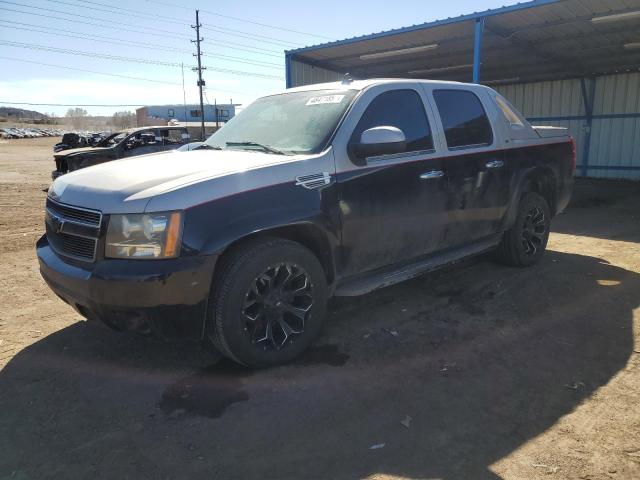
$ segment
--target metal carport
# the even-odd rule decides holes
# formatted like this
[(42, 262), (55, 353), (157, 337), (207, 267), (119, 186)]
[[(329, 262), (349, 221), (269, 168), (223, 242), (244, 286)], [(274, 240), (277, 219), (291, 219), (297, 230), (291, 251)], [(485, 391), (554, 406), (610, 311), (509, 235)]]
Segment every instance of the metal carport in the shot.
[(299, 49), (286, 52), (286, 79), (288, 87), (338, 80), (347, 72), (355, 78), (391, 77), (440, 79), (478, 82), (493, 86), (509, 99), (533, 122), (569, 127), (579, 145), (578, 175), (640, 179), (640, 0), (535, 0), (529, 2)]

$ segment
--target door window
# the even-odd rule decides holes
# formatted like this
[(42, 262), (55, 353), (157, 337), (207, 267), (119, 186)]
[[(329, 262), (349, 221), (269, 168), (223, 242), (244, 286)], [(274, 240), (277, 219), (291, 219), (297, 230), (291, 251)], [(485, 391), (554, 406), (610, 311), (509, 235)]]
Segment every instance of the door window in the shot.
[(433, 94), (443, 126), (448, 148), (452, 149), (488, 145), (492, 144), (492, 133), (491, 126), (484, 109), (479, 99), (473, 92), (462, 90), (434, 90)]
[(394, 90), (382, 93), (371, 102), (362, 116), (351, 137), (351, 142), (359, 142), (362, 132), (370, 128), (382, 126), (392, 126), (402, 130), (406, 138), (408, 152), (434, 149), (431, 131), (421, 98), (415, 90), (409, 89), (402, 90)]

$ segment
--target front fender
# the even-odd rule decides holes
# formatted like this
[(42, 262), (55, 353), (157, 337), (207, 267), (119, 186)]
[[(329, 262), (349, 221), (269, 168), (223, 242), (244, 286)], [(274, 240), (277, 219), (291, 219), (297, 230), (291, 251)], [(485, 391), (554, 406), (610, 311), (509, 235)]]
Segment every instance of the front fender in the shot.
[(337, 245), (339, 232), (339, 218), (336, 210), (337, 205), (335, 185), (310, 191), (289, 183), (230, 196), (187, 209), (185, 213), (185, 223), (183, 237), (183, 248), (186, 254), (201, 254), (210, 255), (219, 254), (231, 244), (247, 236), (270, 230), (293, 226), (315, 228), (329, 243), (331, 247)]

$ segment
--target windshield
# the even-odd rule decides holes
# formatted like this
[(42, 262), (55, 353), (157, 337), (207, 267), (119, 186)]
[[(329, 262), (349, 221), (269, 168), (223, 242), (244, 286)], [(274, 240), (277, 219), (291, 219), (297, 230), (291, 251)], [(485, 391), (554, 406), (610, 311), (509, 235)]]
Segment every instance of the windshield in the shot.
[(224, 149), (236, 149), (261, 151), (269, 153), (291, 154), (298, 153), (308, 154), (317, 153), (323, 148), (347, 108), (351, 103), (357, 92), (353, 90), (317, 90), (313, 91), (294, 92), (265, 97), (258, 99), (237, 115), (205, 142), (209, 146)]
[(99, 142), (94, 145), (94, 147), (110, 147), (119, 143), (127, 136), (127, 132), (120, 132), (111, 135)]

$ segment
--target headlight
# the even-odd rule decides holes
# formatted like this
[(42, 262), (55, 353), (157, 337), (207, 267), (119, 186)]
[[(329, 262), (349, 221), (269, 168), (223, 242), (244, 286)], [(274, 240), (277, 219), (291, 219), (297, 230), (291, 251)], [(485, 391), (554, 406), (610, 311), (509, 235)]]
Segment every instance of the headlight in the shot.
[(153, 259), (170, 258), (178, 256), (180, 250), (183, 218), (182, 212), (163, 212), (159, 213), (114, 215), (110, 216), (106, 240), (105, 257), (120, 258)]

